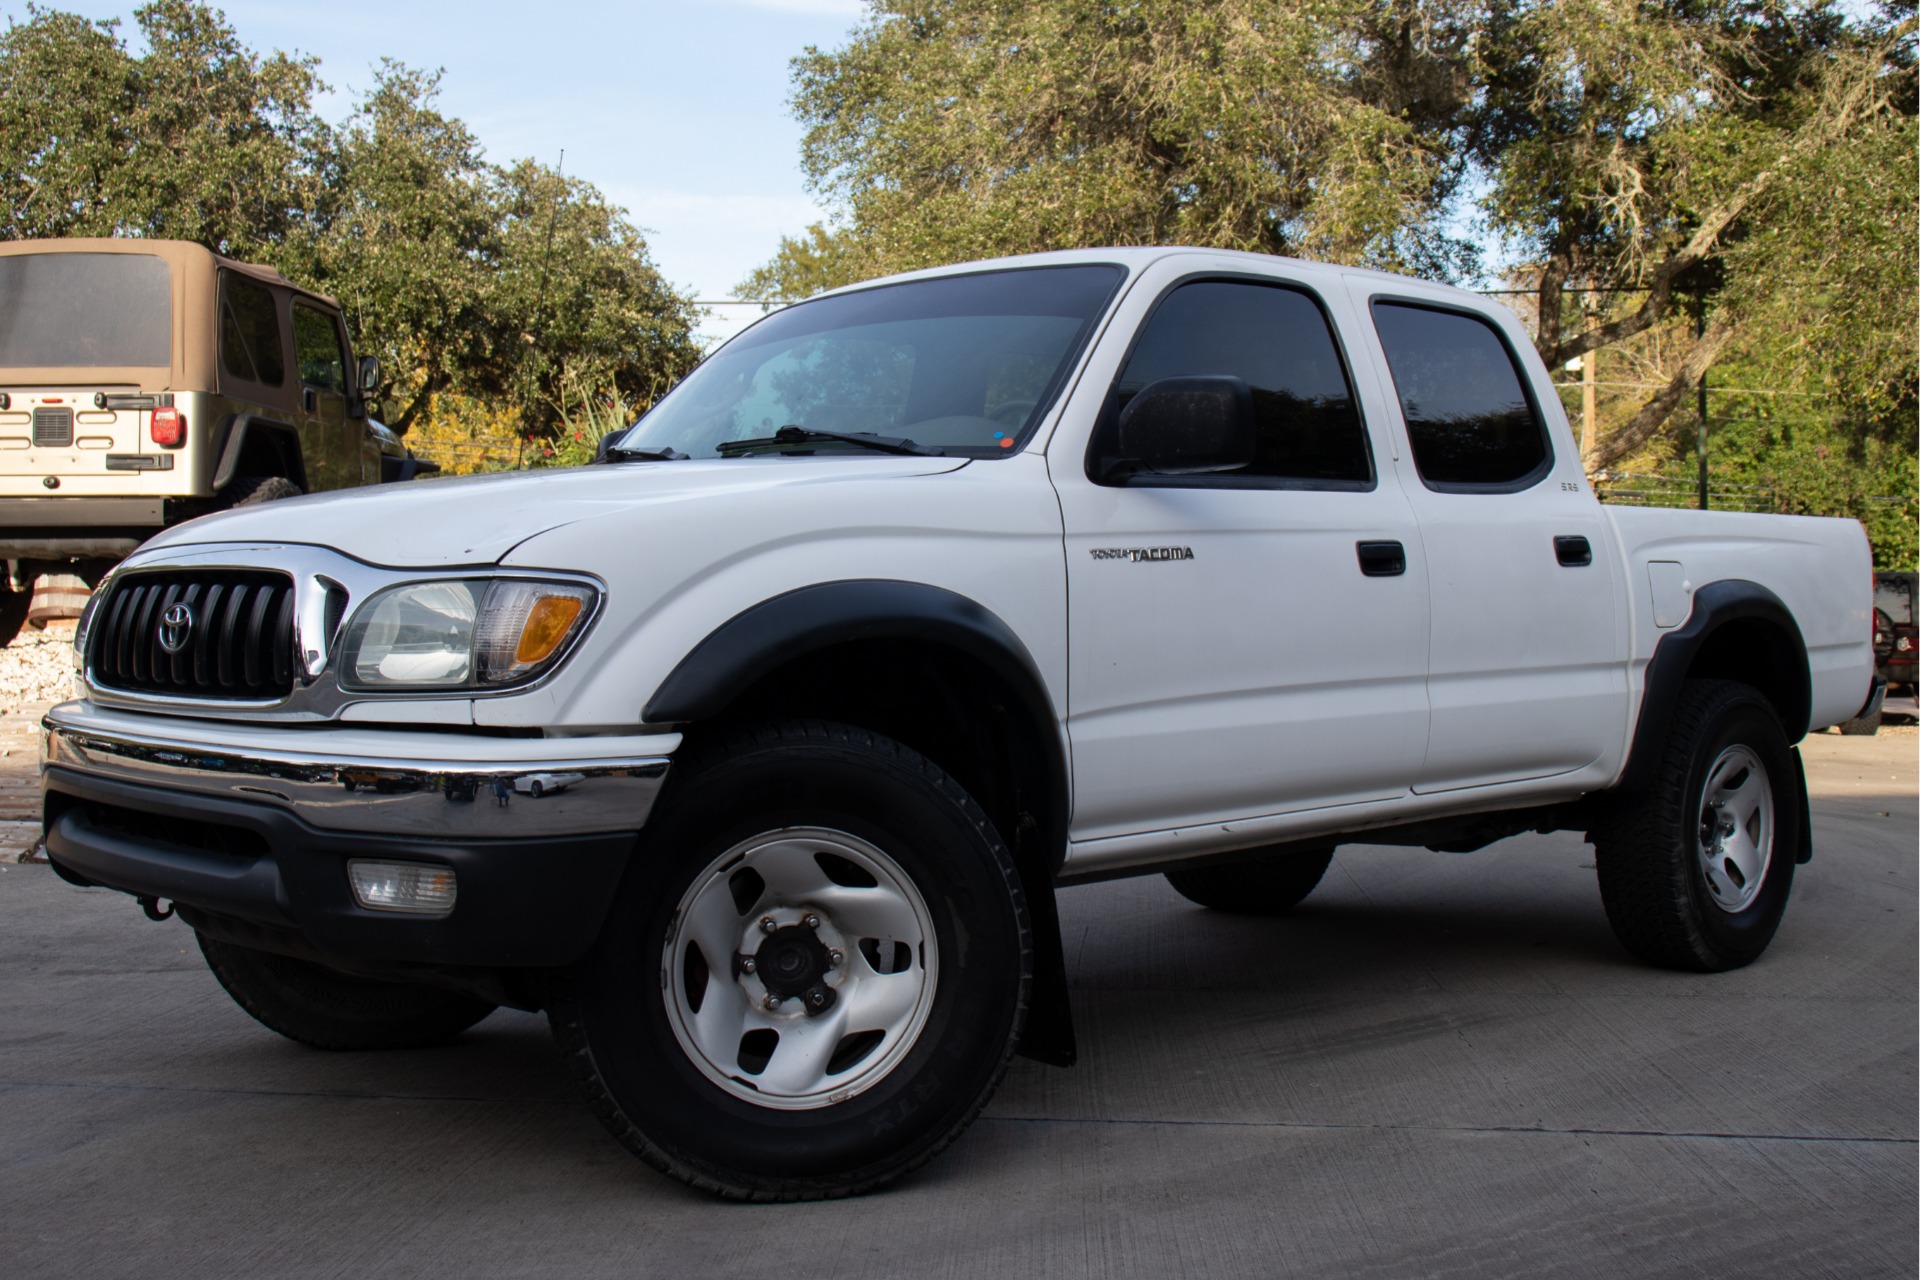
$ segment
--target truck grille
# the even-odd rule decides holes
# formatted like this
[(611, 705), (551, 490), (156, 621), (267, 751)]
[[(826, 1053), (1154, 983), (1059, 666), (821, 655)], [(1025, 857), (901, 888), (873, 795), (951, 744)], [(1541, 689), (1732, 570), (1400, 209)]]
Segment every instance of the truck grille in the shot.
[(244, 570), (187, 570), (133, 574), (115, 583), (98, 610), (86, 643), (91, 679), (105, 688), (192, 698), (270, 699), (286, 696), (293, 688), (294, 583), (281, 573)]
[(38, 407), (34, 411), (32, 417), (33, 442), (36, 447), (69, 447), (73, 441), (73, 410), (64, 408)]

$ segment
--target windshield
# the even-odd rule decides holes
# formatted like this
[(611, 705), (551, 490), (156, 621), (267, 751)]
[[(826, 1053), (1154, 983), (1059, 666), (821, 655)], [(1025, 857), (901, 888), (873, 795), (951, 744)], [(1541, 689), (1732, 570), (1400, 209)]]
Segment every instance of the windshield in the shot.
[[(722, 457), (725, 442), (771, 438), (781, 427), (893, 437), (958, 456), (1000, 456), (1016, 449), (1047, 407), (1124, 275), (1116, 266), (1097, 264), (1007, 270), (902, 283), (802, 303), (766, 318), (704, 362), (618, 442), (621, 450), (673, 450), (692, 457)], [(778, 453), (860, 453), (858, 444), (827, 439), (781, 442)]]
[(22, 369), (47, 368), (168, 366), (171, 362), (171, 293), (169, 268), (161, 258), (143, 254), (50, 253), (0, 256), (0, 367)]

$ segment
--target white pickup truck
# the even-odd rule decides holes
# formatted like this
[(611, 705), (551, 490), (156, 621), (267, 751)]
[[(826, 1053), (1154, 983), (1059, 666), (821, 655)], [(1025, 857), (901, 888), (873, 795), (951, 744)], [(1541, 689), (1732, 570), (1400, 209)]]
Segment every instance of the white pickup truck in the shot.
[(1710, 972), (1748, 964), (1768, 946), (1811, 840), (1798, 739), (1875, 708), (1869, 547), (1855, 522), (1601, 507), (1590, 490), (1551, 379), (1509, 313), (1465, 292), (1383, 274), (1209, 250), (1113, 249), (969, 264), (849, 288), (772, 314), (723, 347), (587, 468), (333, 494), (201, 518), (155, 537), (97, 592), (78, 638), (82, 691), (44, 721), (46, 845), (67, 880), (121, 890), (192, 925), (215, 976), (252, 1016), (291, 1039), (328, 1049), (418, 1046), (452, 1037), (499, 1005), (544, 1011), (596, 1111), (619, 1140), (655, 1168), (728, 1197), (799, 1200), (871, 1189), (943, 1150), (984, 1106), (1016, 1052), (1065, 1065), (1075, 1056), (1054, 892), (1071, 883), (1162, 871), (1187, 898), (1222, 910), (1279, 915), (1308, 895), (1343, 841), (1465, 851), (1526, 831), (1587, 832), (1606, 910), (1624, 947), (1653, 964)]

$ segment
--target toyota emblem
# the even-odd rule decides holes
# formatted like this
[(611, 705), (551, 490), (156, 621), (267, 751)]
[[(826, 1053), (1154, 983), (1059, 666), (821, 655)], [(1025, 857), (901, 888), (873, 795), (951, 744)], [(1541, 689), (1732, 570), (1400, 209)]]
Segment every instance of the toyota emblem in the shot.
[(157, 634), (158, 641), (163, 650), (169, 654), (178, 654), (185, 648), (191, 638), (194, 619), (191, 607), (183, 602), (170, 605), (163, 612)]

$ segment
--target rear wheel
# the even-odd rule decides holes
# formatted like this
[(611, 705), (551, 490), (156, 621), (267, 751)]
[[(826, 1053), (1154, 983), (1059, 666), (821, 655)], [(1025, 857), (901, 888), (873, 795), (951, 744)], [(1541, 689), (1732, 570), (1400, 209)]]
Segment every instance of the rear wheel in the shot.
[(1683, 970), (1717, 971), (1746, 966), (1766, 950), (1780, 922), (1791, 889), (1800, 816), (1793, 757), (1773, 706), (1753, 687), (1726, 680), (1698, 680), (1684, 684), (1653, 783), (1644, 793), (1616, 799), (1614, 809), (1592, 834), (1597, 874), (1608, 919), (1622, 945), (1647, 963)]
[(649, 1165), (731, 1199), (800, 1200), (859, 1193), (917, 1167), (950, 1144), (979, 1113), (1005, 1073), (1024, 1018), (1032, 965), (1028, 919), (1011, 856), (994, 828), (962, 789), (930, 762), (889, 739), (845, 726), (790, 722), (742, 733), (681, 764), (592, 953), (557, 984), (549, 1016), (596, 1113), (619, 1140)]
[(240, 1007), (265, 1026), (299, 1043), (326, 1050), (407, 1049), (443, 1044), (493, 1012), (496, 1006), (473, 996), (434, 987), (371, 980), (344, 974), (313, 962), (244, 947), (196, 934), (203, 955), (217, 980)]
[(1202, 906), (1234, 914), (1274, 916), (1285, 913), (1307, 897), (1323, 877), (1332, 860), (1334, 849), (1295, 851), (1238, 862), (1165, 872), (1166, 879), (1182, 896)]

